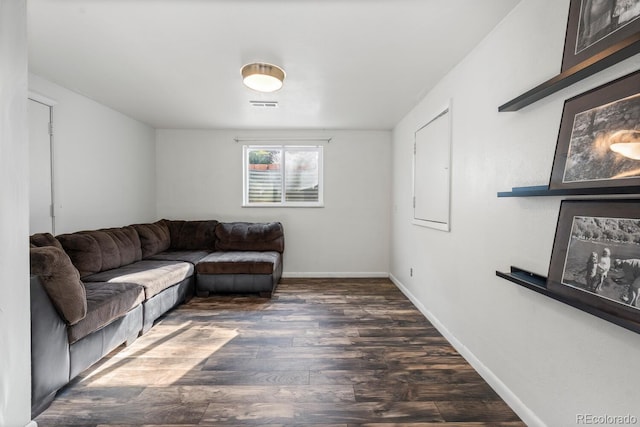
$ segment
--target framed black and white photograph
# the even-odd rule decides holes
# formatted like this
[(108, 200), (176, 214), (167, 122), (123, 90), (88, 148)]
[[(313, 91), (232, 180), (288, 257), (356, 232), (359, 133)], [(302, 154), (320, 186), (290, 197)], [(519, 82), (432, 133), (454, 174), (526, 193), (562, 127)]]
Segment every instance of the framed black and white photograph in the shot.
[(549, 187), (551, 189), (640, 186), (640, 71), (638, 71), (573, 98), (565, 102), (559, 131)]
[(566, 34), (562, 68), (563, 72), (582, 62), (602, 53), (622, 42), (628, 41), (632, 36), (640, 31), (640, 0), (571, 0)]
[(640, 332), (640, 200), (616, 200), (570, 201), (564, 200), (561, 205), (547, 282), (547, 289), (571, 301), (579, 302), (578, 309), (584, 306), (593, 308), (593, 313)]

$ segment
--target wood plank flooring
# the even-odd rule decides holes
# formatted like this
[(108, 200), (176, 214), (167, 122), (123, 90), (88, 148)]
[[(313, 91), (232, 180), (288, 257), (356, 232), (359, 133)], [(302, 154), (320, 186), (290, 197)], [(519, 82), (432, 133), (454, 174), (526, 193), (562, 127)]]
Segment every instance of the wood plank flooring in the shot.
[(194, 299), (170, 313), (129, 347), (122, 346), (63, 389), (50, 408), (35, 419), (39, 426), (110, 426), (114, 427), (151, 426), (328, 426), (335, 427), (362, 426), (481, 426), (510, 427), (525, 426), (514, 413), (388, 279), (284, 279), (271, 300), (250, 296), (217, 296)]

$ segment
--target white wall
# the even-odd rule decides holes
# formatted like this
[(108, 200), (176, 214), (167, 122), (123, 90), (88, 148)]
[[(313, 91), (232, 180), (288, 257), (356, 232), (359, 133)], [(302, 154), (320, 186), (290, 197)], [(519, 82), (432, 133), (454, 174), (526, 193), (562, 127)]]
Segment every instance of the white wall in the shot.
[[(157, 130), (157, 208), (159, 217), (179, 219), (217, 219), (223, 221), (281, 221), (285, 229), (285, 242), (284, 268), (287, 276), (355, 276), (388, 275), (389, 262), (390, 188), (390, 149), (391, 133), (382, 131), (329, 131), (325, 132), (299, 131), (255, 131)], [(332, 137), (332, 143), (324, 143), (324, 208), (242, 208), (242, 142), (235, 143), (233, 137), (289, 138)]]
[[(515, 186), (548, 184), (564, 100), (639, 68), (640, 57), (632, 58), (515, 113), (497, 113), (497, 106), (559, 73), (569, 0), (523, 0), (487, 38), (431, 91), (396, 127), (393, 134), (393, 195), (391, 272), (394, 280), (408, 291), (422, 310), (434, 320), (459, 348), (531, 425), (567, 426), (576, 424), (576, 414), (640, 415), (637, 401), (640, 372), (634, 364), (640, 357), (640, 335), (495, 277), (495, 270), (507, 271), (512, 264), (546, 276), (561, 198), (498, 199), (495, 193)], [(453, 104), (452, 203), (451, 233), (411, 226), (411, 168), (413, 132), (450, 98)]]
[(136, 222), (147, 222), (155, 218), (155, 131), (150, 127), (94, 101), (35, 75), (29, 74), (29, 90), (56, 101), (53, 109), (54, 123), (54, 183), (56, 222), (56, 234), (81, 230), (124, 225)]
[(30, 333), (29, 300), (28, 217), (28, 165), (27, 106), (27, 56), (26, 5), (24, 1), (14, 0), (0, 0), (0, 240), (0, 426), (26, 426), (30, 421)]

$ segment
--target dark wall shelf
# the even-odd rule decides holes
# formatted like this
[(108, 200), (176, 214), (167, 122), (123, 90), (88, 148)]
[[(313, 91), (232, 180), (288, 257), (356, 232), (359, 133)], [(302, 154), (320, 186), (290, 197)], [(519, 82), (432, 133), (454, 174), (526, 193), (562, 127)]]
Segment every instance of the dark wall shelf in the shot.
[(640, 186), (620, 187), (583, 188), (567, 189), (549, 189), (547, 185), (541, 185), (539, 186), (513, 187), (511, 191), (498, 192), (496, 197), (528, 197), (551, 196), (580, 196), (587, 195), (591, 196), (596, 195), (640, 195)]
[[(517, 111), (529, 105), (576, 83), (636, 54), (640, 53), (640, 31), (630, 36), (584, 61), (566, 70), (515, 98), (498, 107), (498, 112), (510, 112)], [(635, 322), (612, 313), (581, 302), (581, 298), (572, 299), (549, 290), (547, 286), (547, 277), (512, 266), (509, 272), (496, 271), (496, 275), (506, 280), (545, 296), (596, 316), (640, 334), (640, 322)], [(497, 192), (498, 198), (509, 197), (582, 196), (617, 195), (629, 195), (633, 198), (640, 198), (640, 186), (549, 189), (549, 185), (537, 185), (539, 186), (514, 187), (509, 191)], [(553, 282), (551, 288), (555, 289), (555, 282)]]
[(637, 333), (640, 333), (640, 324), (622, 318), (576, 300), (572, 300), (556, 294), (547, 289), (547, 278), (543, 276), (513, 266), (512, 265), (508, 273), (497, 271), (495, 275), (511, 282), (558, 301), (569, 305), (580, 310), (584, 311)]
[(640, 52), (640, 33), (636, 33), (626, 39), (590, 58), (563, 72), (517, 97), (498, 107), (498, 112), (509, 112), (516, 111), (577, 82), (615, 64)]
[(545, 295), (550, 296), (546, 288), (546, 277), (512, 266), (509, 273), (507, 273), (496, 271), (496, 275), (519, 285)]

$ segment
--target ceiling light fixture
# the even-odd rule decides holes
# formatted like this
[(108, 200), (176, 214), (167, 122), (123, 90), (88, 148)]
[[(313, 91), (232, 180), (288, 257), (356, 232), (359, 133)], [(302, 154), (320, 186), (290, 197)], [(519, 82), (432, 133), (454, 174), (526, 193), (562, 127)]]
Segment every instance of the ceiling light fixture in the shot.
[(244, 84), (251, 89), (261, 92), (273, 92), (278, 90), (282, 87), (285, 76), (284, 70), (278, 66), (266, 63), (251, 63), (241, 67), (241, 72)]
[(611, 151), (615, 152), (625, 157), (635, 160), (640, 160), (640, 130), (622, 130), (614, 133), (609, 139)]

